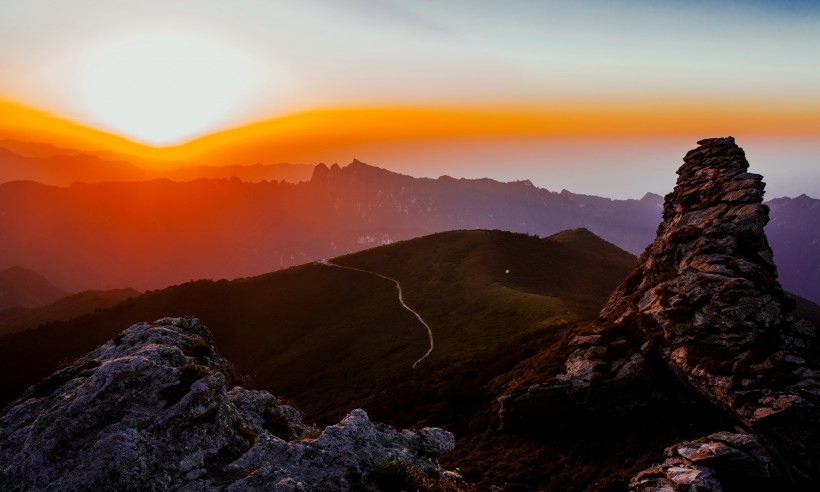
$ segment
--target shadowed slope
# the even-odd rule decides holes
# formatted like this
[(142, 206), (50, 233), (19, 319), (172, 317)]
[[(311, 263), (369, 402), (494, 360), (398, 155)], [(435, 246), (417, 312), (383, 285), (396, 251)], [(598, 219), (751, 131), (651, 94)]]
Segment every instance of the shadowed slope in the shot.
[(545, 239), (495, 231), (461, 231), (433, 235), (334, 259), (335, 263), (376, 272), (400, 280), (406, 301), (432, 326), (437, 349), (413, 371), (410, 366), (428, 349), (428, 341), (416, 318), (398, 303), (394, 286), (375, 276), (310, 264), (262, 276), (227, 282), (199, 281), (152, 292), (99, 313), (2, 338), (0, 361), (4, 400), (49, 372), (59, 360), (76, 356), (117, 333), (110, 328), (160, 316), (164, 313), (196, 314), (211, 325), (222, 327), (214, 333), (219, 348), (261, 387), (295, 400), (310, 419), (328, 423), (341, 417), (353, 401), (384, 420), (392, 419), (408, 426), (428, 416), (429, 410), (397, 405), (378, 390), (480, 356), (487, 356), (499, 345), (521, 337), (554, 336), (555, 329), (593, 316), (608, 292), (630, 268), (633, 260), (628, 255), (619, 262), (607, 262), (594, 255)]
[(0, 334), (5, 334), (32, 329), (49, 322), (65, 321), (78, 316), (94, 312), (96, 310), (111, 307), (125, 300), (140, 295), (138, 291), (126, 288), (103, 291), (87, 291), (63, 297), (50, 304), (35, 308), (14, 307), (0, 310)]

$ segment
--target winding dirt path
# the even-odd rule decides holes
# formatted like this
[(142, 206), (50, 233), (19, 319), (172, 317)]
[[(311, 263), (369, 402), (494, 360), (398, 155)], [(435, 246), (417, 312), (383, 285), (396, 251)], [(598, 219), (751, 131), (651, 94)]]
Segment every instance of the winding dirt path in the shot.
[(423, 319), (420, 314), (408, 306), (404, 300), (401, 286), (398, 280), (378, 273), (353, 267), (336, 264), (326, 259), (321, 259), (317, 264), (351, 270), (374, 275), (390, 281), (396, 285), (398, 292), (398, 299), (401, 305), (415, 316), (426, 329), (429, 337), (430, 346), (427, 352), (421, 357), (413, 363), (412, 367), (414, 370), (420, 362), (430, 355), (434, 348), (434, 341), (432, 331), (430, 327)]

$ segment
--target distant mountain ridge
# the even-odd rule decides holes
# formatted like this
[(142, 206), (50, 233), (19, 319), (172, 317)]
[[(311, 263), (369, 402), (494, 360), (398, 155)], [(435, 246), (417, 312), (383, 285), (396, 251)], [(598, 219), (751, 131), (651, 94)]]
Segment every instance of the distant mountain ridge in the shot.
[[(298, 184), (275, 182), (246, 183), (239, 181), (201, 179), (183, 183), (161, 180), (133, 183), (76, 184), (65, 188), (48, 187), (29, 182), (0, 184), (0, 230), (8, 231), (7, 239), (0, 243), (0, 268), (20, 264), (31, 265), (72, 290), (105, 289), (132, 286), (143, 291), (199, 278), (233, 278), (256, 275), (303, 263), (446, 230), (481, 228), (497, 229), (546, 236), (562, 230), (583, 227), (630, 252), (638, 253), (651, 241), (660, 220), (662, 197), (649, 193), (639, 200), (617, 200), (537, 188), (528, 181), (504, 183), (488, 179), (414, 178), (355, 161), (346, 167), (315, 165), (310, 181)], [(785, 288), (820, 303), (820, 285), (810, 276), (812, 261), (820, 256), (820, 244), (810, 241), (790, 241), (785, 231), (781, 240), (779, 230), (812, 230), (812, 209), (800, 213), (812, 199), (783, 199), (772, 206), (772, 221), (767, 227)], [(797, 245), (805, 262), (792, 261)], [(793, 208), (783, 221), (778, 214)], [(52, 251), (52, 244), (61, 244), (60, 251)]]
[(16, 307), (32, 308), (49, 304), (70, 294), (55, 286), (43, 276), (30, 270), (18, 266), (14, 266), (0, 271), (0, 309)]
[(62, 297), (51, 303), (37, 307), (25, 307), (19, 306), (0, 309), (0, 335), (12, 333), (36, 328), (42, 324), (61, 321), (66, 321), (74, 317), (94, 312), (96, 310), (113, 306), (127, 299), (137, 296), (141, 293), (133, 289), (126, 288), (103, 291), (86, 291)]
[(211, 179), (227, 179), (232, 177), (249, 182), (257, 182), (265, 180), (286, 181), (296, 183), (309, 179), (314, 166), (303, 164), (271, 164), (207, 166), (181, 162), (154, 161), (108, 151), (86, 152), (35, 142), (22, 142), (14, 140), (1, 140), (0, 145), (0, 183), (13, 181), (28, 180), (54, 186), (68, 186), (75, 182), (92, 183), (127, 181), (143, 181), (163, 178), (178, 181), (187, 181), (204, 178)]
[(133, 183), (76, 184), (62, 189), (26, 182), (0, 184), (0, 230), (8, 231), (7, 241), (0, 243), (0, 261), (9, 264), (32, 264), (52, 278), (76, 290), (116, 288), (127, 285), (143, 291), (199, 278), (234, 278), (260, 274), (297, 264), (446, 230), (483, 228), (507, 230), (544, 236), (569, 228), (584, 227), (627, 249), (637, 251), (651, 238), (658, 219), (660, 201), (649, 197), (642, 200), (614, 200), (539, 189), (526, 182), (502, 183), (487, 179), (482, 180), (413, 178), (357, 162), (343, 168), (331, 169), (323, 180), (317, 175), (308, 183), (247, 183), (225, 180), (199, 180), (183, 183), (161, 180)]
[(787, 290), (812, 300), (816, 303), (820, 303), (820, 199), (808, 197), (804, 194), (795, 198), (777, 198), (766, 202), (770, 209), (771, 220), (766, 230), (769, 241), (773, 250), (780, 280)]

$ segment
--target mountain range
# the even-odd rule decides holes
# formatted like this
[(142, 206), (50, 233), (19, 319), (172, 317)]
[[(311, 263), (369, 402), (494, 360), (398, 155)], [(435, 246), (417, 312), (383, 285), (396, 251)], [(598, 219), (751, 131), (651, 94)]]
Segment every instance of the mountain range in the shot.
[[(202, 280), (144, 294), (98, 312), (0, 337), (0, 392), (10, 404), (0, 418), (3, 463), (0, 482), (23, 489), (28, 484), (103, 484), (109, 488), (127, 487), (139, 475), (160, 487), (264, 489), (272, 485), (350, 489), (354, 476), (364, 490), (469, 490), (470, 485), (451, 481), (459, 477), (481, 490), (813, 490), (818, 482), (818, 358), (815, 325), (820, 307), (782, 291), (764, 229), (771, 209), (762, 204), (763, 185), (732, 138), (706, 139), (686, 156), (675, 191), (666, 197), (657, 237), (638, 259), (581, 228), (543, 239), (527, 234), (479, 230), (444, 232), (250, 278), (227, 281)], [(293, 409), (266, 393), (240, 387), (254, 385), (287, 398), (303, 409), (305, 421), (331, 426), (313, 435)], [(342, 171), (327, 168), (312, 180), (321, 182)], [(418, 430), (400, 433), (368, 418)], [(429, 453), (453, 473), (430, 468)], [(62, 368), (24, 392), (24, 387)], [(235, 366), (215, 354), (217, 347)]]
[(247, 182), (272, 181), (286, 181), (296, 183), (310, 179), (313, 166), (302, 164), (264, 164), (258, 163), (251, 165), (200, 165), (184, 162), (154, 160), (108, 151), (80, 151), (37, 142), (25, 142), (7, 139), (0, 141), (0, 183), (12, 181), (33, 181), (52, 186), (68, 186), (75, 182), (96, 183), (118, 181), (143, 181), (163, 178), (178, 181), (188, 181), (201, 178), (220, 179), (236, 178)]
[(70, 294), (69, 293), (53, 285), (48, 279), (37, 273), (21, 267), (16, 266), (0, 270), (0, 310), (13, 307), (32, 308), (42, 306), (53, 302)]
[[(84, 314), (91, 313), (97, 310), (113, 306), (127, 299), (141, 295), (137, 290), (126, 288), (101, 291), (91, 290), (64, 296), (49, 304), (37, 307), (24, 307), (20, 305), (0, 309), (0, 334), (7, 334), (36, 328), (44, 324), (59, 321), (65, 321)], [(22, 288), (18, 282), (13, 286), (16, 292)]]
[[(544, 236), (580, 226), (636, 255), (651, 241), (660, 218), (662, 198), (649, 193), (639, 200), (617, 200), (537, 188), (527, 181), (503, 183), (488, 179), (412, 178), (355, 161), (346, 167), (317, 165), (308, 182), (269, 181), (247, 182), (238, 179), (201, 179), (177, 182), (166, 179), (128, 182), (79, 183), (58, 187), (23, 181), (0, 183), (0, 228), (4, 233), (0, 248), (0, 267), (25, 266), (74, 291), (131, 287), (139, 290), (154, 289), (199, 278), (234, 278), (250, 276), (396, 241), (454, 229), (498, 229)], [(772, 221), (767, 227), (784, 286), (795, 293), (820, 303), (820, 243), (815, 236), (820, 215), (820, 201), (805, 196), (772, 200)], [(202, 167), (169, 172), (176, 179), (186, 179), (204, 171)], [(255, 181), (267, 167), (245, 167), (243, 177)], [(43, 159), (100, 160), (83, 153), (72, 157), (47, 157)], [(236, 167), (213, 168), (212, 175), (226, 176)], [(56, 252), (51, 244), (61, 244)]]

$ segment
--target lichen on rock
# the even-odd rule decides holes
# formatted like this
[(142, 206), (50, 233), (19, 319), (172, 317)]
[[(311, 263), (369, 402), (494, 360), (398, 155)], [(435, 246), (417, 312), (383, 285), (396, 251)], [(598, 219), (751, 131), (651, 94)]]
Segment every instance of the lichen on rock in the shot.
[(355, 410), (337, 425), (329, 426), (321, 433), (302, 422), (297, 411), (268, 393), (232, 386), (230, 364), (216, 353), (209, 330), (194, 318), (169, 318), (132, 326), (117, 337), (31, 388), (8, 407), (0, 419), (0, 490), (289, 490), (376, 490), (371, 476), (385, 461), (398, 461), (434, 482), (452, 483), (453, 473), (445, 474), (433, 457), (454, 448), (453, 435), (440, 429), (426, 428), (418, 432), (402, 431), (370, 421), (364, 410)]
[[(640, 387), (653, 379), (657, 386), (669, 383), (668, 373), (673, 374), (673, 384), (684, 386), (720, 409), (758, 437), (778, 459), (786, 477), (795, 484), (815, 483), (820, 480), (820, 369), (814, 348), (816, 329), (811, 323), (793, 317), (794, 304), (779, 284), (771, 250), (763, 230), (768, 220), (768, 207), (762, 203), (764, 184), (760, 175), (749, 173), (745, 154), (732, 137), (705, 139), (685, 156), (674, 191), (666, 196), (663, 219), (654, 242), (645, 250), (629, 277), (615, 290), (589, 335), (577, 336), (569, 345), (576, 347), (565, 364), (565, 372), (525, 390), (501, 396), (501, 415), (505, 422), (535, 417), (546, 408), (572, 408), (549, 403), (558, 400), (573, 403), (578, 408), (599, 408), (618, 414), (627, 413), (640, 404)], [(664, 472), (669, 486), (671, 476), (701, 481), (696, 490), (719, 490), (720, 472), (700, 470), (701, 464), (683, 467), (673, 462)], [(691, 490), (683, 486), (670, 488), (638, 488), (634, 490)]]

